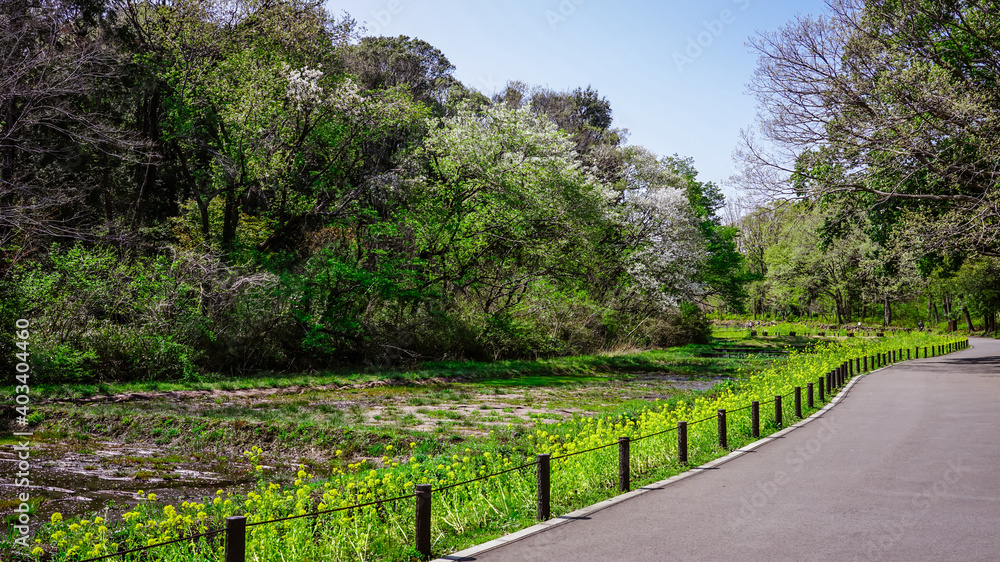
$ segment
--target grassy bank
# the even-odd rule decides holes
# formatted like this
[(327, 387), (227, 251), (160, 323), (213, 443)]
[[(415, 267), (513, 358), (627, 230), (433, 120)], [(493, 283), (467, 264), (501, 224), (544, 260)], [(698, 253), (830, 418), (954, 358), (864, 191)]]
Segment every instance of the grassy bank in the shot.
[[(709, 418), (720, 407), (735, 409), (811, 381), (844, 358), (915, 345), (931, 345), (941, 339), (922, 333), (883, 339), (852, 338), (813, 353), (793, 355), (793, 360), (754, 361), (699, 357), (706, 349), (689, 349), (600, 358), (572, 358), (563, 365), (535, 366), (551, 374), (543, 376), (532, 370), (447, 385), (462, 385), (470, 400), (498, 387), (506, 396), (513, 385), (525, 400), (542, 401), (537, 392), (554, 388), (547, 376), (579, 379), (543, 399), (551, 406), (589, 403), (592, 409), (559, 419), (533, 418), (463, 428), (458, 420), (443, 419), (431, 432), (370, 426), (356, 434), (380, 435), (347, 451), (338, 447), (345, 437), (332, 432), (328, 441), (319, 441), (320, 429), (307, 428), (295, 435), (279, 436), (253, 452), (248, 466), (258, 483), (256, 491), (246, 495), (223, 496), (191, 507), (190, 501), (170, 510), (145, 495), (124, 516), (131, 525), (121, 525), (121, 516), (114, 517), (116, 526), (99, 537), (103, 548), (160, 541), (180, 533), (218, 527), (228, 514), (244, 512), (255, 521), (409, 494), (414, 483), (429, 482), (437, 488), (519, 465), (540, 452), (567, 454), (615, 441), (620, 434), (639, 438), (676, 426), (676, 420)], [(262, 526), (251, 542), (251, 550), (266, 561), (294, 549), (303, 556), (325, 559), (408, 559), (412, 529), (412, 499), (323, 516), (323, 524), (315, 527)], [(449, 552), (532, 523), (534, 468), (528, 467), (472, 485), (455, 488), (435, 496), (435, 552)], [(617, 460), (614, 447), (553, 462), (553, 512), (554, 516), (613, 495)], [(637, 442), (633, 449), (634, 480), (639, 484), (684, 470), (669, 452), (677, 437), (669, 433)], [(655, 363), (663, 374), (694, 369), (692, 378), (725, 372), (729, 381), (706, 392), (685, 391), (651, 398), (640, 374)], [(294, 439), (331, 449), (334, 457), (324, 465), (302, 463), (301, 469), (266, 469), (268, 455)], [(71, 531), (65, 522), (49, 524), (39, 534), (46, 553), (60, 552), (54, 559), (77, 560), (84, 556), (86, 524)], [(715, 443), (714, 422), (691, 427), (691, 462), (699, 463), (724, 453)], [(154, 552), (184, 559), (217, 559), (216, 544), (197, 547), (165, 547)], [(731, 424), (730, 448), (750, 440), (747, 424), (735, 418)], [(55, 424), (93, 423), (93, 416), (66, 410)], [(633, 393), (623, 402), (602, 387), (621, 382), (621, 389)], [(594, 365), (623, 365), (616, 373), (601, 373)], [(456, 411), (455, 402), (441, 402), (443, 412)], [(293, 474), (291, 482), (277, 482), (281, 471)], [(739, 346), (773, 344), (777, 340), (756, 340)], [(175, 447), (190, 440), (178, 431)], [(209, 441), (235, 441), (231, 435)], [(56, 409), (86, 407), (63, 404)], [(778, 340), (783, 346), (802, 342)], [(168, 424), (177, 429), (180, 417)], [(132, 520), (146, 521), (139, 529)], [(82, 548), (67, 555), (75, 544)], [(603, 391), (583, 399), (577, 396)], [(143, 416), (165, 415), (146, 411)]]

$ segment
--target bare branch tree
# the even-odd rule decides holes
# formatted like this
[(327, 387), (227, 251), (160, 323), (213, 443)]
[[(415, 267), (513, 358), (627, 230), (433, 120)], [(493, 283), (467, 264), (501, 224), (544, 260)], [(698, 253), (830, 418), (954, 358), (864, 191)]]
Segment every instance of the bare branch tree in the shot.
[(1000, 253), (997, 242), (1000, 165), (1000, 75), (1000, 14), (991, 3), (946, 3), (930, 0), (907, 2), (829, 0), (829, 14), (815, 18), (799, 17), (776, 32), (759, 34), (750, 44), (761, 56), (749, 90), (757, 97), (759, 109), (756, 131), (765, 139), (763, 144), (748, 131), (736, 156), (744, 162), (740, 183), (769, 195), (845, 199), (862, 206), (889, 205), (901, 209), (901, 227), (920, 225), (926, 248)]
[(22, 248), (46, 238), (73, 239), (91, 236), (100, 218), (92, 215), (79, 203), (92, 194), (95, 184), (86, 177), (91, 162), (127, 161), (138, 162), (148, 157), (145, 147), (117, 126), (114, 118), (98, 110), (92, 99), (96, 93), (95, 84), (115, 79), (119, 68), (119, 56), (105, 38), (99, 26), (87, 21), (80, 8), (66, 0), (8, 0), (0, 4), (0, 171), (0, 243), (5, 249), (0, 256), (0, 275), (5, 274), (7, 264), (15, 258), (7, 252), (16, 238)]

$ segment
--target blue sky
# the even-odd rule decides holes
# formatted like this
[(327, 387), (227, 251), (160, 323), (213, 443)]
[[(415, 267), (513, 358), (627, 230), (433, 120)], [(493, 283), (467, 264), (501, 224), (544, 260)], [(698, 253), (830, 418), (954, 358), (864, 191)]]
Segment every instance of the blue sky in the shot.
[(368, 27), (368, 35), (405, 35), (421, 38), (441, 50), (455, 66), (458, 80), (489, 95), (513, 79), (561, 91), (590, 85), (611, 102), (615, 126), (630, 130), (629, 143), (642, 145), (661, 155), (676, 154), (693, 157), (702, 180), (722, 183), (736, 170), (731, 158), (740, 130), (754, 123), (755, 108), (745, 86), (755, 68), (756, 58), (744, 44), (757, 30), (774, 30), (798, 14), (818, 14), (826, 10), (822, 0), (710, 0), (696, 1), (522, 0), (463, 2), (456, 0), (350, 0), (327, 2), (330, 12), (346, 11)]

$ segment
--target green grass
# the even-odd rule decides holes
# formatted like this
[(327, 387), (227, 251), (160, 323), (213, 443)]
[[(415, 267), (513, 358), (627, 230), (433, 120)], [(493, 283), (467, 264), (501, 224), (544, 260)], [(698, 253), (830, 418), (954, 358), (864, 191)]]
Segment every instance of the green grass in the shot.
[[(472, 382), (480, 381), (495, 386), (545, 387), (597, 381), (597, 377), (609, 374), (664, 372), (693, 376), (702, 375), (709, 376), (732, 370), (732, 366), (704, 360), (699, 354), (712, 346), (689, 345), (683, 347), (622, 355), (590, 355), (531, 361), (465, 362), (429, 362), (410, 370), (370, 371), (332, 371), (316, 374), (263, 372), (252, 376), (228, 377), (213, 375), (199, 381), (179, 382), (154, 381), (117, 383), (108, 382), (97, 385), (46, 384), (37, 380), (31, 390), (38, 400), (90, 398), (101, 395), (188, 391), (227, 391), (281, 388), (306, 389), (319, 386), (348, 387), (375, 382), (386, 382), (405, 385), (440, 379), (455, 379)], [(0, 391), (13, 391), (12, 386), (0, 386)]]
[[(763, 431), (776, 430), (763, 398), (787, 392), (793, 383), (815, 380), (818, 373), (845, 356), (912, 344), (921, 336), (879, 339), (854, 338), (832, 351), (796, 356), (795, 361), (714, 359), (697, 356), (712, 346), (640, 353), (628, 356), (576, 358), (560, 362), (532, 362), (533, 368), (548, 372), (504, 373), (476, 367), (483, 376), (458, 382), (330, 391), (308, 390), (304, 395), (277, 395), (227, 406), (204, 400), (218, 410), (215, 416), (207, 415), (203, 403), (138, 403), (104, 406), (98, 415), (89, 406), (52, 405), (43, 424), (69, 431), (86, 429), (138, 439), (171, 436), (170, 448), (195, 447), (197, 436), (218, 435), (210, 444), (249, 448), (261, 445), (260, 459), (300, 458), (304, 450), (343, 451), (334, 458), (303, 460), (315, 476), (293, 485), (285, 469), (261, 471), (261, 482), (279, 482), (279, 489), (310, 489), (306, 496), (315, 498), (324, 482), (345, 494), (364, 479), (387, 496), (407, 491), (407, 481), (428, 480), (440, 485), (533, 458), (536, 452), (564, 452), (615, 440), (621, 434), (639, 435), (675, 425), (678, 418), (694, 419), (719, 407), (734, 409), (761, 398)], [(436, 499), (435, 526), (441, 533), (434, 552), (450, 552), (533, 523), (532, 475), (511, 476)], [(615, 456), (613, 446), (604, 452), (582, 455), (553, 472), (554, 515), (613, 496)], [(683, 471), (675, 460), (676, 435), (671, 433), (635, 443), (633, 469), (636, 486)], [(361, 538), (332, 521), (323, 530), (335, 544), (354, 545), (377, 558), (407, 560), (411, 531)], [(328, 559), (351, 559), (346, 551), (332, 551), (290, 530), (284, 535), (258, 536), (258, 552), (265, 560), (289, 544)], [(732, 380), (709, 390), (669, 392), (649, 374), (676, 376), (687, 372), (689, 379), (717, 380), (720, 372)], [(715, 444), (714, 421), (691, 431), (691, 463), (701, 463), (724, 453)], [(490, 400), (541, 409), (524, 419), (513, 418), (514, 406), (455, 409), (456, 404)], [(736, 413), (730, 420), (730, 449), (750, 441), (748, 421)], [(252, 512), (258, 519), (287, 512), (278, 495), (263, 493), (262, 504)], [(400, 513), (371, 514), (374, 529), (406, 520), (405, 505)], [(418, 415), (402, 412), (405, 405), (437, 423), (432, 431), (415, 431)], [(385, 425), (359, 425), (367, 409), (376, 407)], [(322, 402), (329, 395), (358, 400), (346, 408)], [(564, 418), (556, 408), (583, 407), (591, 414)], [(764, 349), (793, 343), (779, 339), (756, 342)], [(217, 523), (229, 512), (219, 507), (208, 516)], [(785, 421), (792, 422), (791, 399), (783, 402)], [(140, 469), (165, 473), (166, 462)], [(420, 462), (435, 467), (431, 472), (415, 473)], [(553, 377), (564, 384), (539, 384)], [(611, 373), (596, 368), (615, 365)], [(650, 392), (670, 395), (650, 399)]]

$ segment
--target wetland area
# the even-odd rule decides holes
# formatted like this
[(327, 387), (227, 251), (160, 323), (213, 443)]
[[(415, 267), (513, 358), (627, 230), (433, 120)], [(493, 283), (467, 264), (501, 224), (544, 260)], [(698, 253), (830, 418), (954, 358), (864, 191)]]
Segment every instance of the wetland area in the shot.
[[(656, 401), (683, 400), (708, 392), (721, 382), (750, 375), (759, 367), (783, 358), (773, 352), (795, 343), (792, 338), (762, 338), (750, 344), (772, 352), (756, 358), (740, 354), (713, 353), (737, 342), (717, 339), (714, 346), (690, 346), (674, 349), (501, 365), (439, 365), (410, 377), (397, 374), (317, 375), (181, 385), (107, 386), (98, 389), (51, 387), (37, 405), (32, 444), (33, 522), (41, 522), (57, 511), (65, 517), (99, 515), (108, 519), (138, 503), (140, 491), (169, 504), (215, 496), (216, 490), (247, 491), (255, 485), (251, 466), (243, 453), (256, 445), (265, 452), (261, 462), (270, 481), (290, 480), (301, 465), (318, 475), (352, 464), (374, 467), (411, 455), (428, 456), (488, 442), (500, 442), (517, 451), (519, 437), (537, 426), (581, 416), (625, 416)], [(8, 446), (0, 454), (0, 484), (5, 498), (13, 497), (13, 467), (16, 459)], [(8, 503), (0, 507), (9, 518), (14, 506)]]

